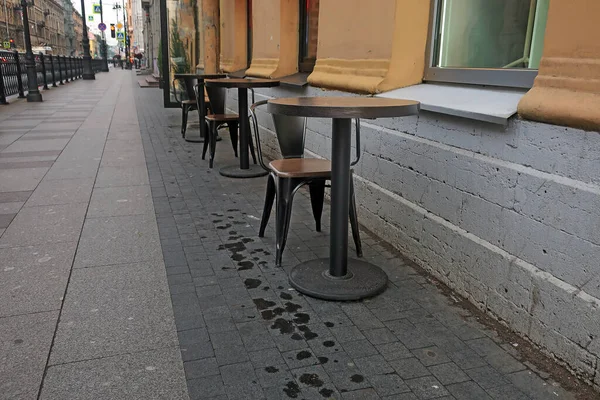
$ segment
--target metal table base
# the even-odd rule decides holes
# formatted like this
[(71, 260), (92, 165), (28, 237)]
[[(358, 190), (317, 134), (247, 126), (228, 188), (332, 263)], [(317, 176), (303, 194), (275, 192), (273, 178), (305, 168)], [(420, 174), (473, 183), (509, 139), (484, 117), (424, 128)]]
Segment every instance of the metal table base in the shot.
[(388, 276), (378, 267), (367, 262), (348, 258), (348, 223), (350, 188), (351, 119), (342, 119), (334, 118), (332, 122), (332, 149), (337, 150), (332, 152), (331, 205), (330, 257), (301, 263), (293, 268), (290, 275), (290, 282), (292, 286), (302, 293), (318, 298), (334, 300), (356, 300), (376, 295), (386, 288)]
[(228, 166), (222, 167), (218, 172), (223, 176), (233, 178), (240, 178), (242, 179), (247, 178), (253, 178), (265, 176), (269, 173), (260, 166), (261, 165), (252, 164), (251, 163), (247, 169), (241, 169), (239, 164), (233, 164)]
[(357, 300), (374, 296), (384, 291), (387, 285), (388, 278), (385, 272), (378, 267), (365, 261), (353, 259), (347, 260), (347, 272), (345, 276), (337, 277), (330, 275), (329, 270), (331, 258), (322, 258), (301, 263), (293, 268), (290, 274), (289, 279), (291, 286), (302, 293), (313, 297), (327, 300), (346, 301)]

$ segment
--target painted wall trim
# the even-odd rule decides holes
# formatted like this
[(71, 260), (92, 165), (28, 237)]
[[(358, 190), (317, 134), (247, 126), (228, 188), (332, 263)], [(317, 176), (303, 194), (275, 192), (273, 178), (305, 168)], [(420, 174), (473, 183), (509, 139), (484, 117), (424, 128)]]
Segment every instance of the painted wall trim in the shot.
[(600, 131), (600, 46), (596, 38), (600, 35), (600, 27), (597, 22), (597, 17), (600, 13), (600, 3), (596, 0), (552, 0), (550, 4), (545, 36), (544, 50), (538, 74), (533, 87), (523, 98), (519, 104), (518, 111), (522, 118), (593, 131)]
[[(247, 76), (266, 78), (278, 78), (291, 75), (298, 72), (299, 34), (299, 0), (280, 0), (274, 6), (275, 0), (254, 0), (253, 7), (253, 53), (250, 67), (246, 72)], [(280, 19), (271, 25), (280, 27), (276, 36), (277, 54), (274, 58), (272, 49), (267, 48), (273, 43), (273, 34), (269, 37), (259, 37), (266, 33), (260, 25), (261, 21), (256, 20), (268, 14), (266, 8), (272, 9), (274, 7), (280, 7), (276, 17)]]
[[(417, 84), (422, 82), (425, 63), (425, 50), (427, 42), (429, 22), (431, 9), (429, 2), (420, 0), (395, 0), (394, 15), (389, 17), (389, 21), (381, 21), (377, 19), (370, 19), (370, 24), (393, 23), (393, 37), (389, 45), (381, 45), (377, 47), (379, 52), (390, 54), (389, 58), (355, 59), (342, 59), (328, 56), (323, 49), (331, 50), (334, 41), (340, 40), (339, 36), (331, 35), (324, 39), (319, 36), (319, 49), (317, 55), (317, 59), (313, 73), (309, 76), (308, 80), (311, 85), (321, 87), (352, 92), (374, 94), (394, 89)], [(338, 16), (328, 15), (326, 9), (336, 13), (337, 8), (329, 7), (320, 11), (319, 22), (338, 21)], [(359, 38), (365, 41), (362, 45), (369, 49), (370, 45), (366, 43), (373, 38), (366, 33)], [(360, 14), (352, 14), (353, 18), (360, 17)], [(352, 21), (344, 21), (344, 24), (352, 24)], [(339, 35), (345, 34), (340, 30)], [(361, 28), (368, 31), (368, 27)], [(326, 43), (328, 39), (331, 43)]]

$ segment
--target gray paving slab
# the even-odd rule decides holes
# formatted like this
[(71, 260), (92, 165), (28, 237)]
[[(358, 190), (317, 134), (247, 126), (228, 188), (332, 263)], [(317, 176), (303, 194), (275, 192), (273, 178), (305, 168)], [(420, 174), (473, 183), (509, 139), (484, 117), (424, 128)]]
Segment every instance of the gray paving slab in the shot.
[(36, 399), (45, 369), (48, 353), (52, 340), (58, 316), (58, 311), (20, 315), (0, 318), (0, 397), (7, 399)]
[(96, 182), (95, 187), (107, 187), (126, 186), (149, 185), (149, 180), (147, 170), (145, 166), (121, 167), (110, 167), (101, 167), (99, 170)]
[(0, 214), (14, 214), (18, 213), (18, 212), (25, 203), (23, 202), (18, 201), (16, 202), (12, 202), (0, 203)]
[(88, 213), (88, 218), (97, 217), (146, 214), (151, 216), (154, 212), (154, 209), (151, 195), (150, 186), (127, 186), (123, 187), (96, 188), (93, 192)]
[(183, 368), (178, 349), (174, 346), (169, 348), (103, 358), (52, 366), (48, 368), (40, 398), (50, 400), (60, 399), (83, 400), (112, 399), (110, 400), (155, 399), (184, 400), (189, 398), (186, 389)]
[(87, 203), (77, 203), (75, 204), (32, 207), (24, 207), (18, 214), (7, 229), (0, 240), (0, 248), (32, 245), (49, 243), (68, 242), (76, 242), (79, 238), (87, 207)]
[(24, 203), (29, 197), (32, 193), (32, 191), (13, 191), (11, 192), (0, 192), (0, 203), (7, 203), (20, 202)]
[(70, 139), (68, 138), (59, 138), (57, 139), (31, 140), (18, 140), (14, 142), (5, 149), (4, 148), (4, 152), (15, 152), (32, 151), (55, 150), (62, 150), (66, 146)]
[(157, 261), (161, 259), (161, 252), (156, 224), (154, 216), (142, 215), (131, 215), (125, 216), (89, 218), (85, 222), (74, 266), (77, 268), (148, 261)]
[(77, 242), (71, 242), (0, 249), (0, 317), (5, 316), (33, 313), (60, 309), (65, 291), (75, 252)]
[(25, 207), (82, 203), (88, 202), (90, 198), (94, 182), (94, 178), (81, 178), (79, 179), (49, 180), (45, 179), (40, 183), (26, 203)]
[(52, 365), (76, 361), (142, 351), (177, 345), (177, 341), (163, 264), (151, 263), (106, 266), (73, 270), (50, 361)]
[(11, 213), (9, 214), (0, 214), (0, 229), (6, 229), (12, 221), (16, 215), (16, 213)]
[(136, 145), (136, 149), (129, 149), (111, 150), (109, 151), (105, 150), (102, 158), (101, 167), (124, 167), (145, 166), (146, 164), (145, 157), (140, 143)]
[(59, 164), (55, 163), (44, 178), (48, 180), (82, 179), (83, 178), (94, 178), (97, 176), (100, 160), (92, 160), (91, 162), (81, 163), (82, 162), (64, 163)]
[(0, 169), (0, 192), (7, 192), (30, 191), (34, 190), (47, 172), (49, 168), (43, 168), (11, 169)]

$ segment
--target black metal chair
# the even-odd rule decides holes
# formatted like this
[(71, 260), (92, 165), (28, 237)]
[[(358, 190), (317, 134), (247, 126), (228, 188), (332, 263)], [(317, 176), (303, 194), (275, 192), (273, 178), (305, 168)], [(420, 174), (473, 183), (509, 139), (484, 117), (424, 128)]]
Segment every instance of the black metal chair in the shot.
[[(322, 159), (304, 158), (304, 151), (306, 127), (306, 118), (280, 115), (276, 114), (272, 115), (279, 147), (283, 158), (271, 161), (268, 166), (264, 163), (260, 138), (259, 127), (255, 111), (257, 107), (265, 105), (268, 101), (260, 101), (250, 106), (250, 113), (255, 137), (259, 163), (265, 170), (269, 172), (264, 206), (259, 233), (259, 237), (263, 237), (272, 209), (273, 201), (277, 200), (276, 209), (276, 265), (281, 266), (282, 255), (287, 239), (291, 217), (292, 205), (294, 195), (303, 185), (308, 185), (313, 213), (317, 232), (321, 232), (321, 218), (322, 214), (326, 181), (331, 180), (331, 161)], [(362, 253), (353, 183), (351, 178), (350, 185), (350, 202), (349, 217), (358, 258), (362, 257)], [(352, 167), (358, 163), (360, 156), (360, 121), (356, 119), (356, 159), (351, 163)]]
[[(207, 87), (202, 83), (198, 83), (195, 87), (196, 97), (197, 99), (199, 91), (205, 89), (208, 96), (208, 106), (210, 113), (206, 114), (205, 119), (208, 124), (208, 138), (205, 137), (202, 155), (203, 161), (210, 145), (210, 150), (209, 167), (213, 169), (214, 160), (216, 149), (216, 143), (218, 140), (218, 130), (226, 124), (229, 129), (230, 135), (235, 157), (238, 157), (238, 138), (239, 114), (226, 114), (225, 109), (227, 88)], [(256, 156), (253, 143), (250, 140), (250, 150), (254, 162), (256, 165)]]
[[(181, 134), (184, 139), (187, 128), (188, 112), (197, 109), (197, 104), (196, 95), (194, 87), (197, 80), (192, 78), (180, 79), (173, 79), (174, 96), (177, 103), (179, 103), (182, 110), (182, 119)], [(179, 80), (185, 88), (188, 99), (179, 99), (177, 95), (176, 84), (176, 80)]]

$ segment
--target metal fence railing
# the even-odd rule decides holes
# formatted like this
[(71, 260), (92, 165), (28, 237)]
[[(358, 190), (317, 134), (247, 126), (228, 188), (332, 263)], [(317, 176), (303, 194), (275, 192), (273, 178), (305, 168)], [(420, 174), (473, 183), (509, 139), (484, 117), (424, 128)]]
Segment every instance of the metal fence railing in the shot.
[[(36, 69), (38, 85), (46, 89), (60, 85), (72, 81), (81, 77), (83, 73), (83, 57), (70, 57), (58, 55), (45, 55), (40, 53), (35, 56)], [(14, 51), (0, 51), (0, 104), (7, 104), (6, 97), (18, 94), (20, 98), (24, 98), (26, 90), (28, 92), (28, 83), (27, 72), (25, 64), (25, 54)], [(92, 68), (94, 72), (100, 72), (102, 68), (102, 60), (94, 60), (92, 62)]]

